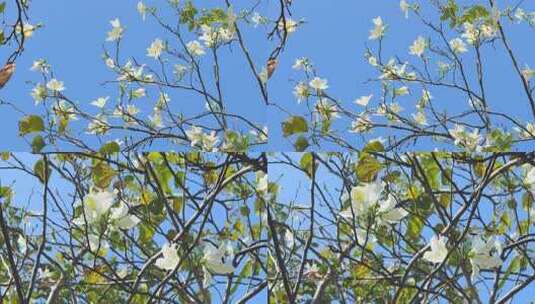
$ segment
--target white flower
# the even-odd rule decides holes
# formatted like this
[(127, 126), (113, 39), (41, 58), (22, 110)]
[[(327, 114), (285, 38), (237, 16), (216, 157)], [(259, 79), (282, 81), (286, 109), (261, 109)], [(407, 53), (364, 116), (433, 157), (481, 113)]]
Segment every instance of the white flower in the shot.
[(386, 200), (382, 200), (379, 204), (379, 210), (378, 208), (379, 215), (381, 222), (388, 223), (396, 223), (408, 215), (408, 212), (401, 208), (395, 208), (396, 203), (395, 198), (389, 194)]
[(256, 191), (260, 193), (264, 193), (267, 192), (268, 188), (268, 175), (266, 174), (262, 171), (258, 171), (256, 172), (256, 176), (257, 182)]
[(163, 50), (165, 50), (166, 47), (164, 42), (160, 39), (156, 39), (150, 44), (152, 45), (148, 48), (147, 49), (147, 56), (152, 58), (157, 59), (159, 58)]
[(139, 1), (137, 5), (137, 10), (138, 12), (141, 16), (143, 21), (145, 21), (146, 18), (147, 8), (142, 1)]
[[(354, 212), (356, 216), (367, 213), (370, 209), (375, 207), (377, 204), (383, 191), (384, 187), (383, 183), (380, 181), (369, 183), (365, 183), (360, 186), (352, 187), (350, 195), (352, 207)], [(341, 212), (340, 215), (347, 218), (352, 218), (352, 212), (351, 208)]]
[(467, 50), (466, 45), (462, 39), (458, 38), (455, 38), (451, 40), (450, 39), (449, 44), (451, 48), (454, 53), (459, 54), (466, 52), (467, 52)]
[(235, 268), (232, 264), (232, 256), (225, 257), (227, 254), (227, 248), (222, 244), (217, 248), (210, 243), (206, 243), (204, 249), (204, 260), (208, 269), (212, 272), (220, 274), (227, 274), (235, 272)]
[(32, 90), (31, 95), (35, 101), (35, 103), (36, 105), (43, 101), (46, 97), (47, 95), (47, 91), (45, 86), (41, 84), (37, 84)]
[(53, 91), (58, 92), (65, 90), (65, 89), (64, 85), (62, 81), (58, 81), (57, 79), (53, 78), (46, 84), (47, 88)]
[(114, 221), (116, 226), (121, 229), (127, 230), (132, 228), (136, 226), (140, 221), (140, 220), (137, 216), (128, 214), (128, 206), (124, 202), (120, 202), (119, 207), (113, 208), (112, 207), (111, 212), (110, 219)]
[(107, 67), (113, 69), (115, 66), (115, 64), (112, 58), (108, 57), (107, 59), (106, 57), (105, 63)]
[(39, 71), (43, 73), (48, 73), (50, 66), (44, 59), (39, 59), (34, 61), (31, 68), (29, 68), (33, 71)]
[(523, 181), (524, 183), (525, 184), (529, 186), (530, 188), (534, 188), (535, 186), (535, 167), (531, 167), (531, 169), (527, 172), (526, 176)]
[(162, 247), (161, 254), (162, 252), (162, 257), (159, 257), (155, 262), (155, 266), (161, 269), (170, 271), (175, 269), (178, 264), (180, 260), (179, 256), (178, 255), (178, 248), (177, 244), (173, 244), (167, 243)]
[(479, 31), (472, 23), (466, 22), (463, 24), (464, 28), (464, 32), (462, 35), (463, 39), (464, 37), (468, 43), (473, 45), (474, 44), (475, 44), (479, 37)]
[(95, 192), (91, 191), (90, 193), (86, 195), (83, 199), (83, 213), (78, 216), (74, 221), (76, 224), (81, 225), (85, 224), (86, 220), (90, 224), (96, 221), (104, 214), (109, 210), (115, 199), (115, 194), (109, 191)]
[(304, 57), (302, 57), (296, 59), (294, 64), (293, 64), (292, 68), (297, 70), (310, 71), (311, 64), (308, 58)]
[(299, 23), (290, 18), (285, 18), (285, 20), (280, 20), (278, 24), (278, 27), (279, 31), (283, 31), (284, 29), (285, 28), (288, 35), (296, 31)]
[(94, 253), (101, 255), (105, 255), (107, 251), (109, 248), (109, 243), (105, 240), (98, 236), (91, 233), (88, 237), (89, 249)]
[(421, 57), (425, 51), (428, 46), (428, 42), (427, 41), (424, 37), (420, 36), (417, 37), (417, 38), (410, 47), (409, 50), (410, 50), (410, 54), (413, 55)]
[(355, 103), (362, 106), (367, 106), (369, 102), (373, 96), (373, 94), (371, 94), (367, 96), (363, 96), (355, 100)]
[(114, 41), (118, 40), (122, 37), (124, 30), (123, 26), (122, 28), (118, 18), (115, 19), (110, 21), (110, 23), (112, 26), (112, 30), (107, 33), (107, 41)]
[(525, 68), (521, 70), (521, 73), (524, 78), (526, 81), (530, 81), (533, 76), (535, 76), (535, 69), (532, 69), (527, 66)]
[(404, 14), (405, 18), (408, 18), (409, 11), (410, 5), (405, 1), (407, 0), (401, 0), (399, 4), (401, 10)]
[(103, 108), (106, 104), (109, 98), (109, 96), (105, 97), (100, 97), (95, 100), (91, 102), (92, 105), (99, 108)]
[(472, 267), (472, 279), (475, 279), (479, 274), (479, 269), (490, 269), (495, 268), (501, 266), (503, 262), (500, 257), (501, 251), (501, 245), (498, 241), (493, 238), (489, 238), (485, 243), (480, 237), (477, 237), (472, 240), (472, 248), (469, 254)]
[(297, 99), (298, 103), (300, 103), (308, 98), (310, 94), (309, 89), (309, 88), (305, 83), (301, 82), (299, 82), (294, 88), (293, 93), (294, 95)]
[(401, 96), (409, 94), (409, 92), (410, 92), (408, 87), (407, 86), (403, 86), (394, 90), (394, 94), (397, 96)]
[(212, 152), (217, 152), (217, 150), (216, 146), (219, 142), (219, 139), (216, 134), (216, 131), (212, 131), (210, 134), (206, 134), (203, 136), (202, 145), (203, 151)]
[(376, 67), (374, 66), (378, 66), (378, 61), (376, 57), (374, 56), (369, 56), (368, 58), (368, 62), (370, 65)]
[(185, 131), (186, 135), (190, 141), (191, 143), (192, 148), (200, 143), (201, 143), (204, 135), (203, 130), (202, 128), (196, 126), (192, 126), (189, 130)]
[(427, 125), (427, 120), (424, 112), (422, 111), (418, 111), (417, 113), (413, 113), (412, 116), (415, 122), (420, 125)]
[[(33, 34), (34, 30), (41, 26), (39, 25), (35, 26), (28, 23), (24, 23), (23, 26), (23, 34), (25, 38), (30, 38)], [(21, 32), (21, 28), (20, 23), (17, 23), (16, 27), (15, 28), (16, 32), (19, 33)]]
[(329, 87), (327, 83), (328, 83), (326, 79), (322, 79), (318, 77), (315, 77), (309, 82), (309, 86), (317, 90), (325, 90)]
[(189, 53), (193, 56), (201, 56), (205, 54), (205, 51), (203, 46), (196, 40), (195, 40), (187, 43), (186, 47)]
[(251, 20), (254, 24), (254, 27), (256, 27), (261, 24), (266, 23), (266, 18), (262, 16), (257, 12), (255, 12), (251, 18)]
[(369, 38), (370, 40), (374, 40), (379, 39), (383, 37), (386, 30), (386, 24), (385, 26), (382, 19), (379, 15), (379, 17), (377, 17), (372, 20), (375, 26), (374, 27), (370, 32)]
[(433, 237), (430, 242), (430, 247), (431, 251), (426, 251), (423, 256), (423, 260), (424, 259), (432, 263), (442, 263), (445, 259), (447, 256), (448, 252), (445, 239), (443, 236), (441, 236), (437, 238), (437, 236), (433, 236)]
[(138, 88), (132, 91), (131, 92), (131, 98), (135, 99), (138, 98), (144, 97), (146, 95), (146, 91), (145, 88)]

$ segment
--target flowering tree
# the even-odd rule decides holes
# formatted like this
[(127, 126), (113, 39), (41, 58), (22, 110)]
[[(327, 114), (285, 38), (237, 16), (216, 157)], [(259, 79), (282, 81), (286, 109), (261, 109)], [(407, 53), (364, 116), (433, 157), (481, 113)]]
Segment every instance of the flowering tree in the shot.
[[(0, 200), (1, 255), (0, 272), (0, 298), (16, 303), (112, 302), (129, 303), (163, 302), (208, 303), (212, 301), (226, 303), (243, 303), (265, 297), (266, 275), (267, 236), (261, 219), (265, 212), (263, 197), (267, 187), (266, 162), (264, 155), (248, 156), (237, 154), (181, 154), (152, 152), (145, 154), (131, 154), (103, 153), (90, 156), (82, 153), (56, 153), (33, 156), (26, 154), (2, 153)], [(32, 186), (30, 191), (25, 191), (21, 181)]]
[[(524, 1), (506, 1), (502, 4), (495, 1), (476, 1), (467, 5), (458, 1), (415, 1), (401, 0), (399, 18), (417, 19), (421, 32), (406, 48), (389, 43), (389, 37), (399, 35), (405, 28), (389, 28), (388, 21), (379, 16), (372, 20), (367, 44), (364, 53), (364, 59), (368, 62), (373, 74), (367, 81), (369, 90), (350, 102), (337, 98), (329, 88), (328, 79), (321, 76), (321, 67), (316, 67), (308, 57), (297, 58), (293, 67), (301, 75), (295, 83), (294, 92), (295, 98), (301, 106), (299, 112), (284, 111), (288, 116), (282, 124), (282, 132), (299, 152), (331, 143), (334, 149), (358, 151), (369, 138), (383, 136), (387, 150), (413, 148), (426, 149), (430, 144), (449, 149), (477, 152), (522, 149), (534, 139), (535, 104), (532, 78), (535, 72), (528, 64), (530, 58), (520, 57), (509, 36), (523, 35), (524, 27), (533, 28), (535, 21), (535, 15), (527, 10), (531, 7)], [(502, 80), (491, 79), (496, 72), (511, 80), (506, 90), (520, 92), (506, 101), (493, 86)], [(525, 111), (518, 115), (500, 110), (504, 103), (521, 104)], [(508, 62), (507, 66), (497, 69), (488, 62), (490, 57), (498, 57)], [(285, 104), (279, 103), (278, 108), (286, 109)]]
[[(31, 69), (41, 74), (41, 81), (35, 82), (31, 94), (37, 105), (42, 106), (44, 114), (25, 113), (20, 122), (20, 134), (27, 137), (35, 153), (46, 147), (50, 150), (96, 150), (102, 142), (121, 141), (122, 151), (160, 146), (208, 151), (234, 152), (260, 148), (267, 143), (267, 126), (262, 114), (270, 102), (267, 82), (274, 71), (288, 35), (296, 26), (296, 22), (288, 18), (289, 10), (288, 3), (281, 1), (278, 15), (264, 16), (254, 10), (257, 5), (243, 5), (226, 1), (215, 7), (199, 7), (192, 1), (168, 1), (153, 7), (140, 1), (136, 7), (143, 22), (156, 24), (160, 30), (141, 59), (122, 50), (123, 40), (129, 39), (128, 25), (124, 25), (118, 18), (111, 20), (102, 61), (116, 77), (104, 81), (106, 86), (116, 88), (116, 96), (100, 96), (91, 101), (78, 102), (74, 93), (68, 92), (66, 81), (60, 80), (62, 75), (55, 75), (51, 64), (45, 59), (36, 60)], [(263, 41), (251, 47), (248, 40)], [(231, 65), (239, 65), (245, 68), (238, 71)], [(254, 116), (249, 108), (259, 109)], [(242, 106), (247, 101), (247, 109)]]
[[(475, 157), (469, 154), (429, 153), (392, 154), (383, 152), (380, 143), (375, 142), (359, 154), (336, 153), (279, 153), (269, 159), (270, 186), (273, 191), (268, 204), (267, 219), (272, 241), (269, 279), (272, 292), (270, 303), (288, 302), (307, 303), (515, 303), (514, 298), (521, 304), (532, 297), (535, 276), (533, 227), (535, 222), (534, 194), (535, 170), (533, 154), (491, 154)], [(290, 186), (288, 179), (299, 183), (299, 187)]]
[[(29, 111), (3, 96), (0, 104), (20, 116), (18, 131), (34, 153), (10, 152), (0, 153), (0, 303), (504, 303), (524, 303), (533, 298), (535, 275), (535, 153), (522, 151), (535, 139), (534, 71), (515, 44), (520, 32), (535, 29), (535, 8), (526, 1), (402, 0), (394, 4), (399, 20), (418, 23), (419, 32), (400, 48), (395, 33), (406, 29), (390, 26), (391, 16), (373, 17), (362, 57), (371, 72), (358, 71), (367, 91), (356, 94), (351, 102), (335, 96), (335, 85), (309, 57), (288, 58), (300, 31), (308, 25), (302, 1), (245, 1), (143, 0), (130, 7), (142, 23), (155, 28), (148, 44), (140, 50), (130, 48), (128, 42), (140, 38), (124, 19), (111, 18), (108, 31), (103, 33), (102, 69), (110, 73), (92, 99), (82, 101), (70, 87), (77, 79), (64, 79), (47, 58), (36, 59), (30, 68), (37, 75), (29, 83), (35, 108)], [(41, 25), (28, 23), (28, 1), (0, 2), (0, 14), (4, 15), (0, 42), (9, 53), (6, 65), (0, 72), (0, 88), (7, 85), (25, 43)], [(507, 77), (507, 101), (525, 105), (519, 114), (505, 106), (495, 73)], [(286, 142), (293, 152), (267, 152), (269, 139), (278, 144)], [(268, 138), (268, 125), (275, 126), (282, 138)], [(504, 58), (505, 66), (494, 67), (492, 57)]]

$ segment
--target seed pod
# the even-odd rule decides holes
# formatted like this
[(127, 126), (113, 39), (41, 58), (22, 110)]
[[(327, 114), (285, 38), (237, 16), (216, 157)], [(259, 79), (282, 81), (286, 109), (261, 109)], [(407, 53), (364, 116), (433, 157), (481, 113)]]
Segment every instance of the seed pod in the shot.
[(0, 71), (0, 88), (4, 87), (4, 85), (8, 82), (12, 75), (15, 70), (15, 63), (7, 63)]

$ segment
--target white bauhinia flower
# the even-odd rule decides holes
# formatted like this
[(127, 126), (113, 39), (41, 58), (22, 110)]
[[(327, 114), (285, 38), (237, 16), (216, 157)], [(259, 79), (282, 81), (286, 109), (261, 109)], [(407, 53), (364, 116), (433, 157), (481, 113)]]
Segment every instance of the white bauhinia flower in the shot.
[(401, 0), (399, 5), (401, 10), (404, 14), (405, 18), (408, 18), (410, 5), (408, 4), (406, 0)]
[(77, 225), (82, 225), (86, 223), (90, 224), (96, 221), (109, 210), (113, 203), (115, 199), (115, 193), (107, 191), (95, 192), (91, 191), (90, 193), (86, 195), (83, 199), (83, 213), (78, 216), (74, 221)]
[(46, 98), (47, 94), (47, 90), (45, 86), (41, 84), (38, 84), (33, 88), (31, 93), (30, 94), (34, 100), (36, 105), (40, 104)]
[[(376, 206), (378, 202), (383, 191), (384, 186), (381, 181), (377, 181), (372, 183), (365, 183), (360, 186), (352, 187), (350, 195), (351, 199), (351, 204), (354, 212), (356, 216), (367, 213), (370, 209)], [(352, 218), (353, 214), (351, 208), (349, 208), (341, 212), (340, 216), (347, 218)]]
[(299, 24), (294, 20), (290, 18), (285, 18), (284, 20), (280, 20), (278, 24), (278, 28), (281, 32), (282, 31), (285, 29), (287, 34), (290, 34), (296, 31)]
[(175, 269), (178, 264), (180, 260), (179, 256), (178, 255), (178, 245), (176, 244), (166, 243), (162, 248), (161, 250), (162, 256), (158, 258), (155, 262), (155, 266), (156, 266), (161, 269), (170, 271)]
[(328, 85), (328, 81), (325, 79), (320, 78), (318, 77), (314, 77), (311, 81), (310, 79), (309, 85), (310, 87), (315, 89), (318, 90), (325, 90), (329, 87)]
[(438, 237), (434, 235), (430, 242), (430, 251), (426, 251), (423, 256), (423, 259), (435, 264), (443, 262), (447, 256), (448, 252), (446, 245), (446, 241), (444, 237), (442, 236)]
[(417, 113), (413, 113), (412, 116), (415, 122), (420, 125), (424, 126), (427, 125), (427, 120), (424, 112), (422, 111), (418, 111)]
[(408, 212), (401, 208), (400, 207), (396, 208), (396, 201), (394, 197), (390, 193), (386, 200), (379, 201), (379, 207), (378, 211), (381, 222), (386, 223), (396, 223), (402, 220), (406, 216), (408, 215)]
[(147, 56), (152, 58), (157, 59), (160, 57), (162, 52), (166, 49), (166, 45), (165, 44), (161, 39), (157, 38), (151, 44), (149, 48), (147, 48)]
[(527, 186), (531, 188), (535, 188), (535, 167), (531, 167), (531, 168), (527, 173), (525, 179), (524, 177), (524, 182)]
[(99, 108), (103, 108), (106, 104), (110, 97), (108, 96), (104, 97), (100, 97), (95, 100), (91, 102), (92, 105)]
[(57, 92), (61, 92), (61, 91), (65, 90), (64, 83), (61, 81), (56, 80), (58, 79), (53, 78), (47, 82), (46, 87), (50, 90)]
[(425, 51), (428, 46), (428, 42), (427, 41), (424, 37), (420, 36), (417, 37), (417, 38), (410, 47), (409, 49), (409, 53), (412, 55), (414, 55), (420, 57), (424, 54)]
[(193, 126), (189, 129), (190, 130), (185, 131), (186, 135), (190, 141), (191, 142), (191, 146), (194, 147), (198, 145), (198, 144), (202, 144), (202, 142), (204, 135), (203, 129), (201, 127)]
[(369, 102), (373, 96), (373, 94), (371, 94), (367, 96), (363, 96), (355, 100), (356, 105), (367, 106)]
[(101, 237), (98, 236), (91, 233), (88, 237), (89, 248), (92, 252), (97, 254), (100, 255), (105, 255), (107, 251), (109, 248), (109, 243)]
[(374, 40), (379, 39), (383, 37), (386, 30), (386, 26), (383, 21), (381, 17), (380, 16), (373, 19), (372, 20), (374, 27), (370, 32), (369, 38), (370, 40)]
[(124, 202), (120, 202), (119, 206), (111, 209), (110, 218), (118, 228), (126, 230), (130, 229), (136, 226), (140, 221), (140, 220), (137, 216), (128, 214), (128, 206)]
[(466, 45), (462, 39), (458, 38), (455, 38), (451, 40), (450, 39), (449, 44), (451, 48), (454, 53), (459, 54), (467, 52), (467, 50)]
[(147, 10), (147, 6), (141, 1), (139, 1), (137, 5), (137, 10), (140, 15), (141, 15), (143, 21), (145, 21), (146, 17)]
[(268, 188), (268, 176), (265, 172), (261, 171), (257, 171), (256, 173), (257, 183), (256, 189), (258, 193), (263, 193), (267, 192)]
[(112, 26), (112, 30), (111, 30), (106, 34), (108, 35), (106, 40), (109, 41), (115, 41), (119, 40), (122, 36), (124, 31), (124, 28), (121, 26), (120, 21), (117, 17), (116, 19), (110, 21), (110, 23)]
[(503, 262), (500, 257), (501, 251), (501, 245), (498, 241), (493, 238), (489, 238), (486, 242), (480, 237), (475, 237), (472, 241), (472, 248), (469, 254), (470, 260), (472, 267), (472, 279), (475, 279), (479, 274), (479, 269), (490, 269), (495, 268), (501, 266)]
[(236, 270), (232, 263), (233, 257), (231, 256), (227, 256), (228, 247), (222, 244), (217, 249), (213, 244), (206, 242), (204, 248), (204, 260), (206, 264), (207, 269), (214, 273), (221, 274), (227, 274), (232, 273)]
[(189, 53), (193, 56), (201, 56), (205, 54), (205, 51), (203, 46), (196, 40), (192, 41), (191, 41), (186, 44), (186, 47)]

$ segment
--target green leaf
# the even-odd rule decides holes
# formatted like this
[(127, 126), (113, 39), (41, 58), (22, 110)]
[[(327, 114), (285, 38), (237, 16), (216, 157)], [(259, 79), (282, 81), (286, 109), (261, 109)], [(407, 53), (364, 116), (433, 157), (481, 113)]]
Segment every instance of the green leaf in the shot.
[(190, 31), (194, 29), (196, 24), (195, 21), (195, 15), (197, 14), (197, 10), (194, 6), (191, 1), (187, 1), (180, 13), (180, 23), (184, 24), (188, 24), (188, 28)]
[(6, 2), (2, 2), (1, 4), (0, 2), (0, 13), (4, 13), (6, 6)]
[(106, 163), (102, 161), (99, 161), (93, 166), (92, 171), (92, 177), (94, 184), (98, 187), (102, 189), (106, 189), (110, 184), (113, 178), (115, 177), (116, 173), (111, 166), (110, 166)]
[(308, 132), (308, 126), (307, 122), (305, 118), (301, 116), (292, 116), (282, 123), (283, 136), (286, 137), (299, 133), (304, 133)]
[(424, 224), (420, 217), (416, 216), (412, 216), (409, 221), (408, 224), (408, 236), (413, 239), (418, 239), (422, 230), (424, 226)]
[(457, 23), (457, 19), (458, 7), (455, 1), (453, 0), (449, 0), (447, 5), (443, 7), (442, 8), (442, 13), (441, 18), (440, 16), (441, 21), (449, 21), (450, 23), (450, 27), (454, 28), (455, 27)]
[(309, 177), (311, 177), (314, 170), (316, 170), (316, 167), (314, 163), (314, 159), (312, 153), (304, 153), (300, 160), (300, 167), (306, 172)]
[(35, 164), (33, 170), (34, 173), (43, 184), (49, 177), (51, 173), (49, 167), (48, 167), (43, 159), (39, 159)]
[(99, 151), (100, 153), (108, 155), (117, 153), (120, 151), (120, 147), (118, 143), (114, 141), (113, 141), (103, 144)]
[(296, 140), (294, 143), (294, 147), (297, 152), (301, 152), (306, 150), (308, 148), (309, 144), (308, 140), (302, 135), (300, 135)]
[(44, 123), (41, 117), (36, 115), (30, 115), (22, 118), (19, 122), (19, 132), (21, 136), (23, 136), (30, 133), (36, 132), (40, 132), (44, 130)]
[(46, 144), (42, 136), (40, 135), (38, 135), (34, 137), (31, 144), (33, 154), (34, 153), (38, 153), (44, 148)]
[(381, 163), (374, 157), (370, 154), (366, 153), (362, 153), (357, 163), (355, 168), (356, 174), (359, 180), (365, 182), (371, 182), (376, 179), (377, 174), (383, 167)]
[(362, 152), (384, 152), (384, 148), (383, 144), (379, 141), (378, 140), (374, 140), (366, 144), (362, 150)]

